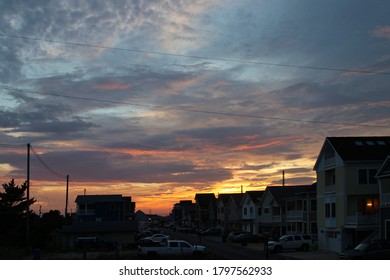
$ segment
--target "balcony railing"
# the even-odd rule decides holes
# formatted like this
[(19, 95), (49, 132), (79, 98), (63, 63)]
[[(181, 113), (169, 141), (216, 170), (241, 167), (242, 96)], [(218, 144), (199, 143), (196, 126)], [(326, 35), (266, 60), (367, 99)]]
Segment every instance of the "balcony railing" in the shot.
[(382, 193), (380, 197), (381, 197), (381, 206), (390, 206), (390, 193), (384, 193), (384, 194)]
[(378, 225), (379, 223), (379, 215), (376, 214), (368, 215), (357, 214), (355, 215), (346, 216), (345, 223), (345, 224), (350, 225), (362, 226), (367, 225)]
[(287, 211), (286, 214), (286, 219), (289, 220), (303, 220), (304, 218), (304, 213), (307, 213), (302, 210), (294, 210), (290, 211)]
[(84, 209), (80, 210), (81, 209), (77, 210), (77, 215), (85, 215), (83, 216), (88, 215), (94, 215), (95, 213), (95, 209)]

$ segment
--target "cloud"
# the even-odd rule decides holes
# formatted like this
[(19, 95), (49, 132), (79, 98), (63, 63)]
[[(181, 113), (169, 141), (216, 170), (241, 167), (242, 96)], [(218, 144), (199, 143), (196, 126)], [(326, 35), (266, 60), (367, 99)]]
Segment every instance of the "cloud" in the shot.
[(377, 26), (372, 32), (373, 37), (380, 38), (390, 39), (390, 26)]

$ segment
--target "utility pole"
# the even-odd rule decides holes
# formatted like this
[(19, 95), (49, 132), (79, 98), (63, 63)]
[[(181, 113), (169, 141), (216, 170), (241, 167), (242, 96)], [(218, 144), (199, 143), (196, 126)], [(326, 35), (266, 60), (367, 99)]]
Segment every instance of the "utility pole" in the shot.
[(29, 201), (30, 197), (30, 152), (31, 146), (29, 142), (27, 145), (27, 178), (26, 182), (27, 186), (27, 203), (26, 222), (26, 241), (28, 245), (30, 241), (30, 205)]
[(285, 184), (285, 172), (283, 169), (282, 174), (282, 185), (284, 188)]
[(66, 178), (66, 199), (65, 214), (65, 218), (67, 217), (68, 211), (68, 195), (69, 179), (69, 175), (67, 175)]

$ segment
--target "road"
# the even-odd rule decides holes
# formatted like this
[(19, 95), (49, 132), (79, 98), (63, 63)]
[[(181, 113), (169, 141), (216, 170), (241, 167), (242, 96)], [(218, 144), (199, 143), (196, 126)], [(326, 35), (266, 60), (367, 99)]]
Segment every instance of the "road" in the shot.
[[(256, 246), (249, 244), (246, 246), (242, 246), (239, 244), (235, 244), (228, 242), (222, 242), (222, 237), (218, 236), (202, 236), (200, 243), (197, 235), (189, 233), (184, 233), (171, 230), (164, 230), (165, 233), (172, 237), (170, 239), (180, 239), (185, 240), (190, 243), (195, 245), (197, 244), (205, 246), (210, 255), (206, 258), (219, 259), (244, 260), (263, 260), (267, 259), (264, 251), (262, 246), (258, 244)], [(269, 255), (270, 259), (277, 257), (274, 255)]]

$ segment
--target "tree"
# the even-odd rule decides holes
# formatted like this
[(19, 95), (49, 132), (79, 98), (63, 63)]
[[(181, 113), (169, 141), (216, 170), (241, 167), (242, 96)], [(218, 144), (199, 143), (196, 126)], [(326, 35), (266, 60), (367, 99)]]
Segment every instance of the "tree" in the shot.
[(5, 192), (0, 192), (0, 226), (1, 230), (0, 234), (7, 237), (11, 239), (19, 239), (24, 231), (23, 229), (24, 225), (24, 220), (26, 216), (27, 208), (37, 201), (33, 198), (28, 199), (25, 195), (27, 188), (27, 182), (24, 182), (20, 187), (16, 185), (14, 179), (13, 179), (8, 183), (1, 184)]
[(28, 207), (37, 201), (33, 198), (30, 198), (28, 201), (26, 196), (25, 198), (25, 193), (27, 189), (27, 181), (23, 183), (20, 188), (17, 184), (16, 186), (14, 179), (10, 179), (12, 180), (7, 184), (7, 183), (2, 184), (4, 192), (0, 192), (0, 210), (3, 214), (3, 211), (9, 214), (20, 216), (24, 216), (27, 211)]

